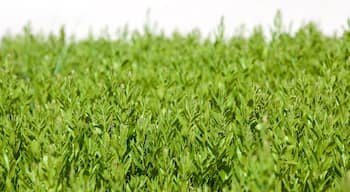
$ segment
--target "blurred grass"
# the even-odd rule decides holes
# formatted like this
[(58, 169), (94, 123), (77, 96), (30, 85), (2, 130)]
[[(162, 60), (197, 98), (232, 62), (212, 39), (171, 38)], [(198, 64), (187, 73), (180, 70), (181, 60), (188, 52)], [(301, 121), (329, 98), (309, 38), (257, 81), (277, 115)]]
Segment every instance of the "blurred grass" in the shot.
[(214, 42), (203, 36), (197, 31), (186, 35), (175, 33), (169, 37), (146, 30), (143, 35), (137, 32), (126, 32), (116, 40), (105, 38), (91, 38), (70, 42), (63, 29), (58, 36), (33, 34), (29, 27), (20, 35), (3, 37), (0, 44), (0, 173), (0, 187), (1, 191), (174, 191), (199, 190), (222, 191), (339, 191), (346, 187), (349, 172), (350, 122), (350, 31), (345, 31), (341, 37), (331, 37), (323, 35), (314, 24), (307, 24), (294, 35), (280, 31), (280, 20), (275, 20), (276, 30), (271, 33), (272, 38), (269, 42), (258, 27), (250, 37), (235, 36), (228, 39), (223, 38), (222, 25)]

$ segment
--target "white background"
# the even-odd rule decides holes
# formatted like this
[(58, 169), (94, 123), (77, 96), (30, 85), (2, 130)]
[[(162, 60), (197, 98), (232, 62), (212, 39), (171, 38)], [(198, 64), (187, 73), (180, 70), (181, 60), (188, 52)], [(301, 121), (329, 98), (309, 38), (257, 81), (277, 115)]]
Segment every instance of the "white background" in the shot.
[(39, 31), (47, 33), (52, 31), (57, 32), (60, 26), (64, 24), (66, 29), (69, 34), (74, 34), (79, 37), (85, 37), (91, 29), (95, 34), (99, 34), (102, 30), (107, 28), (110, 34), (114, 33), (116, 29), (128, 24), (130, 29), (141, 29), (147, 20), (147, 10), (149, 10), (149, 20), (152, 24), (157, 23), (158, 28), (162, 29), (168, 34), (176, 29), (182, 32), (188, 32), (195, 28), (199, 28), (204, 34), (213, 33), (219, 24), (221, 16), (224, 16), (224, 20), (226, 25), (227, 33), (232, 33), (243, 23), (248, 30), (259, 24), (263, 26), (267, 31), (272, 26), (274, 16), (277, 10), (281, 10), (284, 23), (288, 26), (292, 21), (292, 32), (302, 24), (308, 21), (314, 21), (319, 24), (324, 33), (331, 35), (336, 31), (340, 33), (344, 28), (348, 28), (347, 21), (350, 16), (350, 0), (239, 0), (217, 0), (213, 1), (199, 0), (84, 0), (0, 0), (0, 36), (6, 33), (17, 33), (22, 31), (23, 26), (30, 22), (33, 29), (37, 32)]

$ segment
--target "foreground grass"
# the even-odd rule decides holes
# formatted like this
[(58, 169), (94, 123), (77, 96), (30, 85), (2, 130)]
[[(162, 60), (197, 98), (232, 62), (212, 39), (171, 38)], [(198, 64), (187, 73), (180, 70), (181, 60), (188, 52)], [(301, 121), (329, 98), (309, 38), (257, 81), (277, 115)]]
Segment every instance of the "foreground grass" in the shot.
[(28, 30), (20, 36), (3, 38), (0, 44), (0, 176), (0, 189), (9, 191), (20, 190), (46, 191), (51, 190), (78, 191), (109, 190), (172, 191), (193, 190), (308, 191), (341, 190), (349, 170), (350, 140), (350, 32), (346, 32), (340, 37), (327, 37), (321, 34), (313, 24), (303, 27), (294, 37), (286, 33), (273, 32), (271, 41), (267, 41), (263, 34), (258, 30), (248, 38), (238, 36), (225, 40), (219, 35), (214, 42), (207, 40), (195, 32), (186, 36), (178, 34), (168, 37), (147, 32), (143, 35), (133, 33), (114, 41), (104, 38), (68, 42), (63, 32), (58, 36), (46, 36), (34, 35)]

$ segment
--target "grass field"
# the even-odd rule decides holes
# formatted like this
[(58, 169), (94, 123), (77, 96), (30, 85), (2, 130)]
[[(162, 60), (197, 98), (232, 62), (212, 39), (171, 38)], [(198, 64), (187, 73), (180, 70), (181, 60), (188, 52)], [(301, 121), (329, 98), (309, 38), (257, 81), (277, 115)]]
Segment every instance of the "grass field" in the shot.
[(62, 30), (59, 35), (34, 35), (28, 27), (21, 35), (3, 37), (0, 46), (0, 191), (185, 191), (189, 190), (230, 191), (341, 191), (350, 180), (350, 30), (337, 37), (325, 36), (311, 23), (300, 29), (294, 36), (275, 28), (269, 41), (258, 28), (250, 37), (237, 36), (223, 38), (223, 26), (219, 27), (215, 40), (211, 40), (195, 32), (185, 35), (174, 33), (171, 37), (154, 33), (146, 29), (142, 35), (136, 32), (124, 32), (115, 41), (105, 37), (71, 41)]

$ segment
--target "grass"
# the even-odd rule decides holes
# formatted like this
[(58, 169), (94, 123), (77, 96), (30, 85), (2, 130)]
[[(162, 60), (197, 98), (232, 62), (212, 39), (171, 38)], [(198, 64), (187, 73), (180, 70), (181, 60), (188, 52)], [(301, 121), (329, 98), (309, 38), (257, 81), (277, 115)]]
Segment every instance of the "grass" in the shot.
[(185, 191), (189, 190), (230, 191), (340, 191), (349, 182), (350, 132), (350, 30), (345, 31), (340, 37), (324, 36), (313, 23), (303, 26), (294, 36), (275, 28), (269, 41), (258, 27), (250, 37), (236, 36), (224, 39), (221, 32), (212, 41), (195, 31), (186, 35), (175, 33), (169, 37), (146, 30), (142, 35), (136, 32), (124, 32), (116, 41), (105, 37), (73, 41), (67, 38), (63, 29), (59, 35), (47, 35), (33, 34), (28, 27), (20, 36), (3, 36), (0, 46), (0, 191)]

